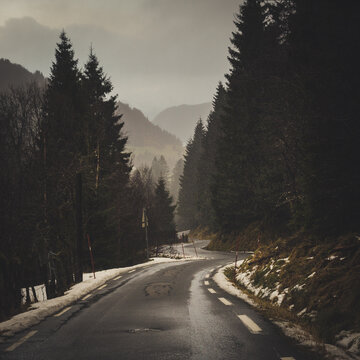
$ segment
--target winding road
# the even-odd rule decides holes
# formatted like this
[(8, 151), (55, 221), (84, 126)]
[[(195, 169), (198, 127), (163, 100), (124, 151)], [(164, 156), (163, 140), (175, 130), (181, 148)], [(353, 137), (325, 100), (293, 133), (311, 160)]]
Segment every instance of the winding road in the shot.
[[(136, 269), (115, 278), (60, 312), (47, 318), (39, 324), (12, 338), (8, 342), (0, 344), (0, 359), (27, 359), (31, 360), (68, 359), (100, 360), (105, 359), (225, 359), (304, 360), (314, 358), (287, 338), (271, 323), (245, 302), (221, 290), (212, 279), (212, 275), (222, 266), (234, 260), (234, 253), (212, 252), (202, 249), (208, 242), (196, 241), (199, 256), (207, 258), (202, 260), (162, 263)], [(186, 255), (193, 255), (193, 244), (186, 244), (185, 249)]]

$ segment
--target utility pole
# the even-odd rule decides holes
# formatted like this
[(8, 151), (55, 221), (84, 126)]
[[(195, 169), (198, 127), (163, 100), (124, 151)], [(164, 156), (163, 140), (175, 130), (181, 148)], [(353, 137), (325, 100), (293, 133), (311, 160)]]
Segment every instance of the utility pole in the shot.
[(146, 210), (147, 209), (143, 208), (142, 221), (142, 228), (145, 228), (145, 232), (146, 246), (146, 252), (147, 260), (149, 260), (149, 250), (148, 233), (148, 218), (146, 212)]

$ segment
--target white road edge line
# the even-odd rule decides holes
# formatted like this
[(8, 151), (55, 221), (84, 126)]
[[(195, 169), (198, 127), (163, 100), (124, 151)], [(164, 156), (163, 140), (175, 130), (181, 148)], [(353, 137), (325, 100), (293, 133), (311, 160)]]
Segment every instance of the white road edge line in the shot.
[(217, 298), (225, 305), (229, 306), (233, 304), (228, 300), (225, 298), (221, 297)]
[(106, 287), (108, 285), (106, 284), (103, 285), (97, 288), (99, 289), (96, 290), (100, 290)]
[(209, 281), (205, 280), (204, 283), (205, 285), (209, 285)]
[(258, 334), (262, 332), (262, 329), (250, 318), (246, 315), (238, 315), (238, 317), (242, 322), (248, 329), (252, 334)]
[(37, 330), (32, 330), (19, 340), (6, 349), (7, 352), (10, 352), (14, 350), (28, 339), (34, 335), (39, 331)]
[(71, 306), (69, 307), (67, 307), (58, 313), (53, 316), (55, 317), (59, 317), (60, 316), (69, 310), (70, 310)]
[(131, 270), (127, 273), (131, 273), (135, 271), (135, 269)]
[(217, 292), (213, 289), (212, 288), (208, 288), (208, 290), (209, 292), (214, 294), (215, 293)]
[(117, 280), (121, 278), (123, 276), (121, 275), (118, 276), (112, 280)]
[(92, 294), (89, 294), (85, 296), (80, 300), (85, 300), (89, 298)]

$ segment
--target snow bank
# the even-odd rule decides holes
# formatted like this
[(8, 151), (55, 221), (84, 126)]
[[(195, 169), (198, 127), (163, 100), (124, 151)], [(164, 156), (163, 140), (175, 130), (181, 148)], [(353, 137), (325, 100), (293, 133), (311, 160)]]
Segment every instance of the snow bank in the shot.
[[(305, 346), (315, 351), (319, 349), (324, 349), (327, 354), (326, 358), (330, 358), (338, 360), (347, 360), (360, 359), (360, 357), (353, 354), (360, 355), (360, 333), (342, 332), (337, 336), (337, 343), (340, 347), (329, 344), (318, 344), (312, 336), (297, 325), (294, 324), (287, 321), (273, 321), (282, 331), (287, 336), (292, 338), (297, 341), (300, 345)], [(259, 307), (257, 303), (233, 284), (224, 274), (224, 270), (234, 263), (231, 263), (219, 269), (217, 273), (213, 277), (213, 279), (217, 284), (221, 288), (228, 293), (237, 297), (254, 307)], [(345, 350), (352, 352), (352, 356), (348, 355)]]
[[(233, 264), (233, 262), (219, 269), (215, 275), (214, 274), (213, 279), (217, 284), (217, 285), (225, 291), (243, 300), (253, 306), (256, 306), (255, 302), (248, 296), (240, 290), (241, 289), (236, 288), (234, 284), (230, 282), (224, 274), (225, 269)], [(240, 263), (244, 262), (243, 261), (242, 259)]]
[(132, 269), (148, 266), (158, 263), (174, 262), (194, 260), (191, 258), (177, 260), (166, 258), (153, 258), (150, 262), (138, 264), (130, 267), (112, 269), (96, 272), (96, 279), (93, 278), (93, 274), (84, 274), (84, 281), (71, 287), (63, 296), (48, 300), (32, 304), (28, 311), (19, 314), (4, 322), (0, 323), (0, 335), (8, 337), (26, 329), (31, 326), (37, 324), (47, 317), (59, 311), (63, 308), (70, 305), (109, 280)]

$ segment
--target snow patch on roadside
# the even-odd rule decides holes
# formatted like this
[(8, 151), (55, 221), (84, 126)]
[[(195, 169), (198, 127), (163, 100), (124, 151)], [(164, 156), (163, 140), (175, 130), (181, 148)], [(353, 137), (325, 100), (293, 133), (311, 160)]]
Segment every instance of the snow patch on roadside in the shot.
[(231, 263), (219, 269), (215, 275), (214, 274), (213, 279), (217, 284), (217, 285), (225, 291), (243, 300), (249, 304), (253, 306), (256, 306), (256, 304), (249, 296), (244, 293), (239, 289), (235, 287), (235, 285), (230, 282), (224, 274), (224, 270), (228, 267), (232, 265), (234, 263)]
[[(360, 341), (360, 333), (342, 332), (337, 336), (337, 343), (340, 347), (329, 344), (322, 345), (315, 341), (311, 334), (308, 333), (299, 326), (288, 321), (280, 321), (272, 320), (272, 322), (278, 326), (286, 336), (290, 337), (296, 341), (301, 345), (309, 348), (315, 351), (319, 349), (324, 349), (327, 354), (326, 359), (343, 360), (349, 360), (360, 359), (360, 357), (353, 354), (358, 354), (353, 348), (359, 349)], [(258, 307), (260, 306), (246, 294), (234, 285), (224, 274), (224, 270), (233, 264), (231, 263), (219, 269), (217, 273), (213, 277), (213, 279), (217, 284), (221, 288), (228, 293), (237, 297), (254, 307)], [(348, 355), (343, 348), (352, 352), (352, 356)]]
[(84, 274), (84, 281), (71, 287), (63, 296), (32, 304), (27, 311), (16, 315), (10, 319), (1, 323), (0, 324), (0, 336), (9, 337), (32, 326), (37, 324), (49, 316), (59, 311), (63, 308), (70, 305), (109, 280), (132, 269), (149, 266), (158, 263), (177, 262), (193, 260), (193, 258), (189, 258), (177, 260), (166, 258), (153, 258), (151, 261), (124, 268), (117, 268), (96, 272), (96, 279), (93, 278), (93, 274)]

